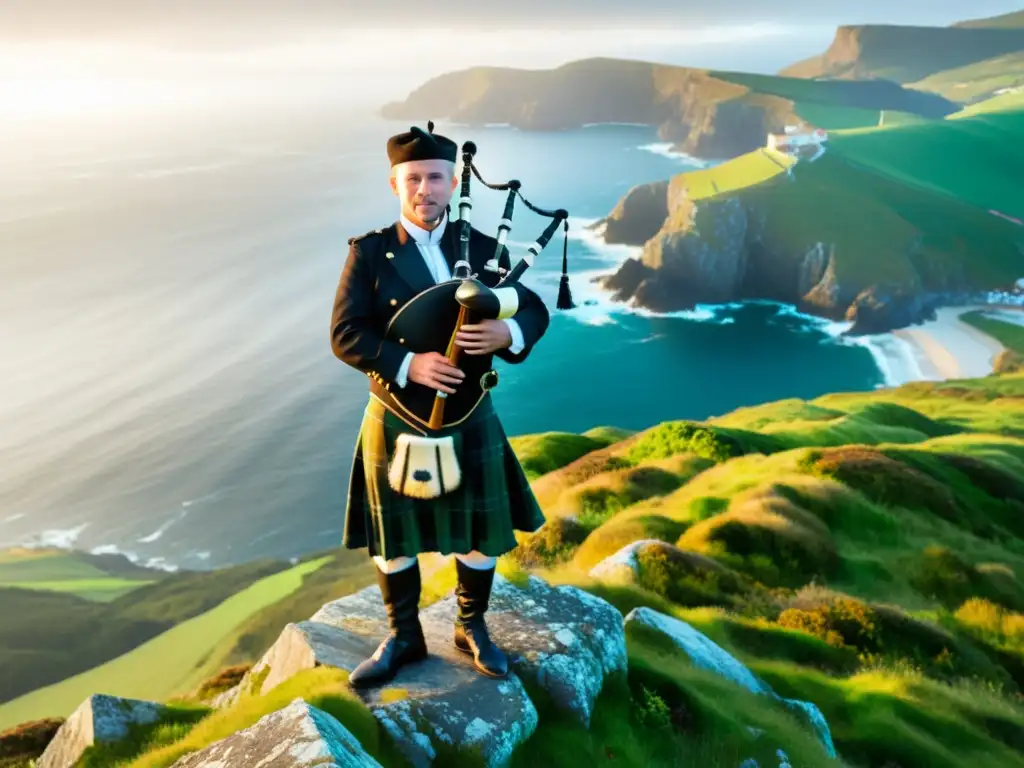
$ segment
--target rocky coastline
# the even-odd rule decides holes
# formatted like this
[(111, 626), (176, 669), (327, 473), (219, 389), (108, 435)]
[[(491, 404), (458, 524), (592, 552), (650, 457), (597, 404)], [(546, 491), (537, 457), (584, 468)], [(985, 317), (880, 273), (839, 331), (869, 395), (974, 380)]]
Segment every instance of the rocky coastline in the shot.
[(916, 273), (900, 281), (876, 280), (870, 273), (854, 279), (838, 279), (836, 244), (821, 240), (782, 245), (766, 236), (769, 213), (756, 202), (739, 195), (722, 196), (693, 203), (677, 179), (638, 185), (629, 191), (608, 216), (590, 225), (606, 243), (642, 247), (640, 257), (627, 259), (614, 272), (593, 278), (616, 301), (658, 313), (692, 310), (697, 304), (714, 305), (746, 300), (769, 300), (791, 305), (806, 314), (852, 324), (844, 334), (854, 336), (884, 333), (934, 320), (938, 307), (1006, 303), (1016, 289), (1005, 285), (990, 293), (953, 277), (937, 288)]

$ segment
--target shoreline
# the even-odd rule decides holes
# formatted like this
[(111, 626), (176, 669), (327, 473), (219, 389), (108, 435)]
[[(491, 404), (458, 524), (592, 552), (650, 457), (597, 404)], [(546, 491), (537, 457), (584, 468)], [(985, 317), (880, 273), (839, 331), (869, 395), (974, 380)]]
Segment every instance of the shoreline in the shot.
[(978, 378), (991, 374), (997, 357), (1005, 348), (1000, 342), (959, 319), (960, 315), (971, 311), (1000, 312), (1014, 311), (1024, 313), (1020, 308), (1013, 309), (1000, 305), (971, 305), (959, 307), (943, 307), (936, 310), (937, 318), (920, 325), (893, 331), (892, 335), (909, 346), (922, 374), (918, 380), (940, 380)]

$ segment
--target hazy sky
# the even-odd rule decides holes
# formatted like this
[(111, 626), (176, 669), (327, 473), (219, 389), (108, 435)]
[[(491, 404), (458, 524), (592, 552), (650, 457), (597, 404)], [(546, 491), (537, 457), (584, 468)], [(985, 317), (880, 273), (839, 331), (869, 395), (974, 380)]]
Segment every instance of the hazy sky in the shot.
[(1020, 7), (1011, 1), (975, 0), (969, 12), (960, 0), (792, 0), (786, 3), (757, 0), (551, 0), (557, 11), (541, 10), (550, 0), (395, 2), (377, 0), (0, 0), (0, 119), (34, 120), (57, 115), (76, 117), (102, 111), (233, 107), (250, 104), (284, 108), (297, 103), (374, 105), (402, 98), (428, 79), (445, 72), (478, 65), (546, 68), (584, 57), (607, 56), (700, 67), (770, 73), (826, 49), (838, 24), (885, 23), (944, 25), (967, 18), (1000, 14)]
[(803, 26), (873, 23), (944, 25), (968, 17), (993, 15), (1020, 8), (1020, 0), (973, 0), (972, 4), (957, 0), (790, 0), (783, 2), (756, 0), (524, 0), (436, 0), (422, 3), (405, 0), (4, 0), (0, 5), (0, 39), (25, 39), (138, 37), (205, 44), (251, 43), (299, 33), (317, 33), (350, 26), (410, 26), (420, 21), (434, 27), (470, 24), (491, 27), (501, 24), (544, 29), (555, 25), (579, 28), (612, 24), (645, 27), (664, 24), (730, 26), (765, 22)]

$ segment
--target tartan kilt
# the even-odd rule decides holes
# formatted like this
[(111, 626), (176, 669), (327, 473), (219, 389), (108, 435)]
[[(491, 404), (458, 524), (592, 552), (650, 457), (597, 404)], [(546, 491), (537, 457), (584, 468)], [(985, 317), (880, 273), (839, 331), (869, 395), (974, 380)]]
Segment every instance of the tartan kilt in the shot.
[(512, 449), (488, 394), (465, 423), (430, 433), (434, 437), (452, 436), (463, 480), (457, 488), (432, 499), (417, 499), (394, 492), (388, 481), (389, 459), (394, 455), (396, 439), (404, 432), (422, 435), (385, 407), (379, 399), (370, 396), (356, 443), (350, 478), (342, 547), (356, 550), (367, 546), (370, 555), (389, 559), (429, 552), (448, 554), (478, 551), (487, 556), (497, 557), (517, 547), (514, 530), (534, 532), (546, 522), (519, 462)]

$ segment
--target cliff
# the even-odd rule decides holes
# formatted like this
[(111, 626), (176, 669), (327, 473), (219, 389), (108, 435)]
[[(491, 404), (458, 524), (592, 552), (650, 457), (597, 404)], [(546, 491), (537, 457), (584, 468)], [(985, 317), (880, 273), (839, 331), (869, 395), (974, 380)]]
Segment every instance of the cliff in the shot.
[(608, 240), (642, 246), (642, 254), (598, 281), (618, 300), (657, 311), (689, 309), (696, 305), (762, 297), (793, 304), (806, 312), (852, 323), (851, 333), (877, 333), (926, 320), (937, 305), (995, 290), (1010, 290), (1024, 267), (1024, 230), (988, 209), (1012, 210), (1012, 215), (1024, 215), (1017, 188), (1018, 155), (1007, 147), (1000, 162), (990, 141), (992, 126), (1017, 127), (1021, 112), (979, 116), (886, 130), (832, 134), (824, 155), (809, 163), (763, 149), (710, 169), (680, 174), (669, 180), (635, 188), (600, 225)]
[(955, 111), (955, 105), (939, 96), (908, 91), (893, 83), (832, 83), (696, 69), (606, 58), (580, 60), (549, 70), (478, 67), (446, 74), (429, 81), (401, 101), (388, 103), (380, 110), (384, 118), (418, 120), (445, 118), (475, 126), (502, 122), (523, 130), (563, 130), (600, 122), (630, 122), (657, 125), (659, 137), (692, 156), (713, 159), (731, 158), (760, 146), (768, 132), (780, 131), (799, 116), (801, 106), (852, 107), (874, 111), (885, 109), (938, 118)]
[(837, 78), (855, 80), (878, 78), (909, 84), (940, 72), (973, 64), (999, 56), (1024, 50), (1024, 29), (1012, 27), (987, 27), (980, 24), (975, 26), (943, 27), (890, 26), (883, 25), (843, 26), (838, 29), (830, 47), (823, 53), (782, 70), (781, 75), (804, 78)]

